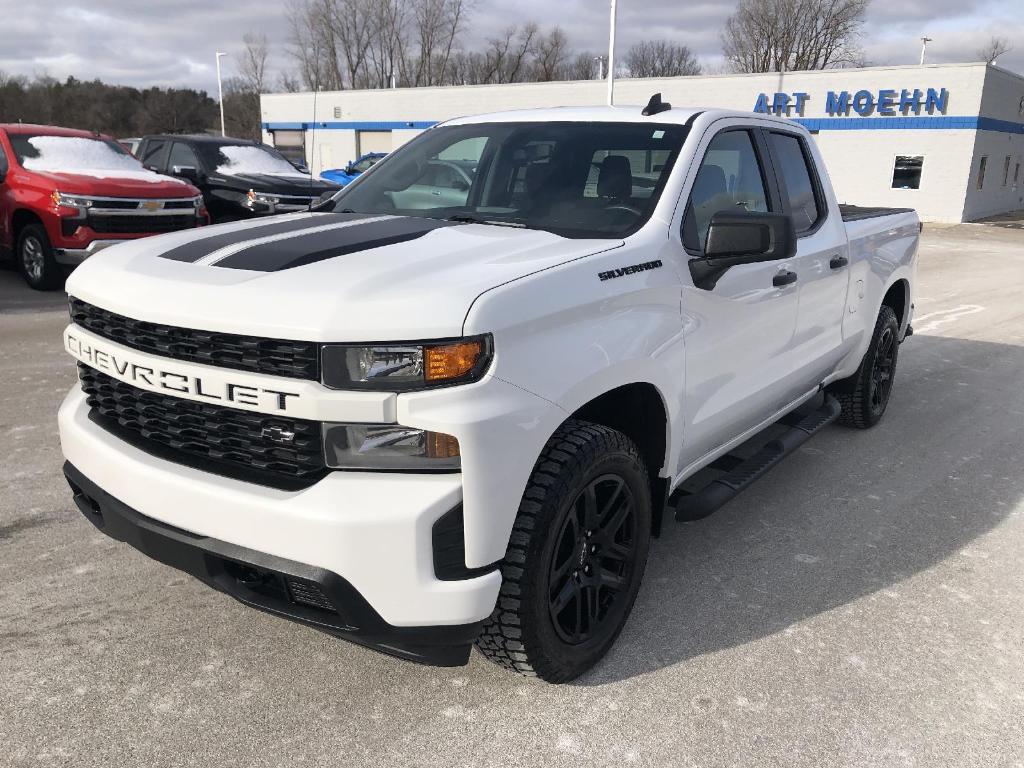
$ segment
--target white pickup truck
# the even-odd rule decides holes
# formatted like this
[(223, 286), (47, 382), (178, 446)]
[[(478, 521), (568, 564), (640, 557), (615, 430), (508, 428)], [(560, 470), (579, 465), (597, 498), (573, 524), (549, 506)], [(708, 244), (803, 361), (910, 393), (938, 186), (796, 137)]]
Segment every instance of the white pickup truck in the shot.
[(82, 513), (105, 533), (248, 604), (402, 658), (439, 665), (465, 664), (474, 642), (483, 655), (514, 671), (556, 682), (572, 679), (593, 666), (617, 639), (637, 595), (651, 542), (667, 518), (691, 520), (711, 513), (821, 427), (835, 420), (858, 429), (875, 425), (887, 407), (900, 344), (910, 331), (920, 223), (914, 211), (840, 207), (808, 131), (786, 119), (714, 109), (672, 109), (655, 96), (647, 107), (568, 108), (513, 112), (452, 120), (425, 132), (309, 213), (179, 232), (117, 246), (87, 261), (68, 281), (71, 319), (63, 344), (78, 361), (80, 380), (58, 414), (67, 477)]

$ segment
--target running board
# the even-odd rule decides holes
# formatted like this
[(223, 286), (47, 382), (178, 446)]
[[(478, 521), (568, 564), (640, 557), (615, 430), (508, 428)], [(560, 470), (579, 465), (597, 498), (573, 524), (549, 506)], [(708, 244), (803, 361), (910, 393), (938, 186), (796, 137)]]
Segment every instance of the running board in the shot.
[(726, 470), (725, 474), (713, 480), (696, 492), (678, 494), (673, 502), (677, 521), (694, 521), (709, 516), (766, 473), (784, 458), (802, 445), (815, 434), (838, 418), (841, 411), (840, 403), (832, 396), (825, 395), (823, 404), (816, 410), (801, 417), (785, 417), (776, 423), (789, 427), (787, 431), (767, 444), (751, 457), (743, 460), (728, 454), (711, 463), (711, 467)]

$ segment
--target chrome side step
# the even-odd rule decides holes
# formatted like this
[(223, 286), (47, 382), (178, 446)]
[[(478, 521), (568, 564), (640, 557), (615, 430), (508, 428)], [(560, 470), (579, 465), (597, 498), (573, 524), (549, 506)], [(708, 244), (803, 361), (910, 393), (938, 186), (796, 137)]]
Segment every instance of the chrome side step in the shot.
[(775, 424), (788, 428), (784, 432), (770, 441), (753, 455), (744, 459), (732, 453), (724, 455), (711, 464), (710, 469), (725, 472), (696, 491), (681, 490), (676, 492), (669, 501), (675, 508), (676, 521), (693, 521), (709, 516), (766, 473), (784, 458), (802, 445), (815, 434), (838, 418), (841, 410), (839, 402), (833, 396), (825, 395), (822, 405), (812, 412), (804, 414), (794, 413), (783, 418)]

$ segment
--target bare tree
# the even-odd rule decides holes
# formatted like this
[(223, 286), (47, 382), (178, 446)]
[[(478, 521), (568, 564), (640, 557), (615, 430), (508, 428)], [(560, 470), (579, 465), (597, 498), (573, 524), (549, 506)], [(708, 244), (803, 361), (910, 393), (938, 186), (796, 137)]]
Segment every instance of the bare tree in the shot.
[(413, 7), (412, 14), (415, 26), (415, 33), (418, 50), (414, 66), (409, 74), (413, 85), (437, 85), (444, 82), (454, 44), (464, 22), (468, 9), (468, 0), (419, 0)]
[(701, 66), (693, 52), (688, 46), (662, 41), (643, 41), (632, 46), (623, 59), (631, 77), (669, 77), (701, 74)]
[(337, 51), (329, 25), (331, 7), (328, 0), (289, 0), (286, 10), (289, 26), (289, 51), (298, 66), (299, 76), (306, 88), (311, 90), (320, 88), (335, 90), (343, 88), (344, 84), (337, 62)]
[(598, 56), (594, 53), (590, 51), (582, 51), (577, 53), (567, 64), (565, 68), (565, 77), (570, 80), (586, 80), (595, 79), (598, 74)]
[(535, 52), (535, 43), (538, 33), (538, 25), (534, 22), (529, 22), (520, 29), (516, 24), (506, 28), (500, 37), (488, 39), (488, 46), (483, 55), (484, 65), (479, 73), (478, 83), (506, 83), (519, 82), (526, 79), (528, 58)]
[(295, 93), (301, 91), (301, 83), (299, 79), (293, 72), (284, 71), (279, 74), (278, 91), (288, 93)]
[(1004, 54), (1012, 50), (1012, 47), (1007, 39), (999, 36), (993, 35), (987, 44), (977, 50), (977, 55), (978, 59), (994, 65), (997, 59)]
[(533, 65), (533, 80), (542, 82), (563, 79), (569, 54), (567, 37), (560, 27), (556, 26), (547, 33), (540, 36), (537, 42)]
[(257, 34), (249, 32), (243, 36), (244, 50), (237, 58), (237, 67), (239, 76), (243, 81), (246, 88), (251, 92), (257, 94), (265, 92), (267, 68), (267, 62), (269, 51), (266, 34)]
[(732, 69), (741, 72), (763, 72), (787, 70), (811, 70), (852, 65), (863, 58), (858, 43), (870, 0), (740, 0), (736, 10), (727, 20), (722, 34), (723, 52)]

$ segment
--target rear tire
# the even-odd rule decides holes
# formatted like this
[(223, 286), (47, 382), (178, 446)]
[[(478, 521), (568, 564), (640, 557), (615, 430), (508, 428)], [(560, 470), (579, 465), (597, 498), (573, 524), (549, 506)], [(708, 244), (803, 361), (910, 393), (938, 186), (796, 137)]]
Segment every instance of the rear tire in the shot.
[(22, 228), (17, 239), (16, 252), (16, 259), (19, 269), (29, 286), (36, 290), (51, 290), (61, 286), (64, 279), (64, 272), (55, 260), (49, 239), (42, 225), (33, 223)]
[(829, 391), (839, 402), (842, 410), (838, 420), (840, 424), (865, 430), (878, 423), (884, 414), (890, 397), (895, 376), (899, 345), (899, 322), (893, 309), (883, 304), (880, 310), (869, 346), (855, 375), (829, 386)]
[(503, 582), (495, 609), (477, 641), (478, 650), (487, 658), (512, 671), (556, 683), (570, 681), (593, 667), (610, 649), (627, 620), (638, 593), (650, 545), (652, 511), (647, 469), (635, 444), (623, 434), (605, 426), (572, 419), (561, 426), (545, 446), (531, 476), (518, 513), (502, 568)]

